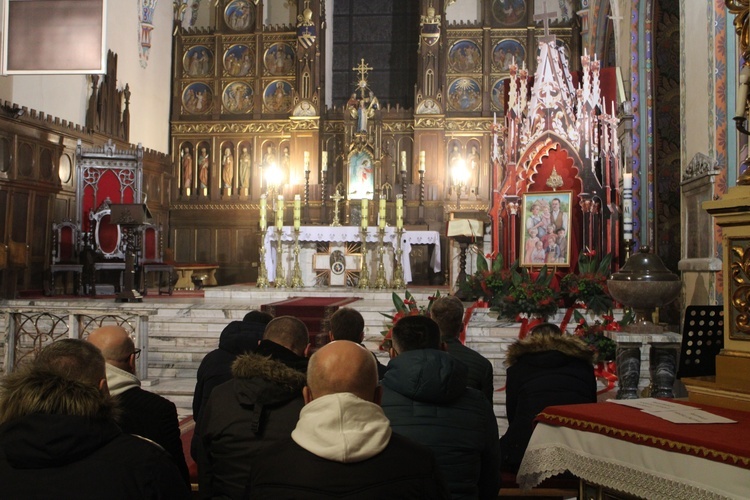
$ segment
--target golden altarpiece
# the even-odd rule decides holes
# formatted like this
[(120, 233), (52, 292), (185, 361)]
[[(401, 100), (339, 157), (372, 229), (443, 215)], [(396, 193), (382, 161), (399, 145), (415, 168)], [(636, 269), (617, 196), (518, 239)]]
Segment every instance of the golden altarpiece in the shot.
[[(446, 223), (452, 213), (486, 214), (493, 199), (492, 158), (498, 156), (492, 126), (504, 120), (511, 66), (524, 66), (532, 73), (537, 63), (537, 40), (545, 34), (540, 19), (535, 20), (534, 2), (522, 2), (509, 13), (500, 0), (481, 2), (480, 22), (448, 23), (445, 0), (419, 0), (417, 70), (413, 109), (379, 99), (379, 88), (368, 83), (368, 71), (373, 69), (369, 57), (358, 58), (352, 69), (356, 83), (348, 100), (334, 100), (329, 107), (324, 104), (326, 55), (327, 12), (321, 0), (298, 0), (296, 22), (281, 26), (263, 25), (264, 0), (220, 0), (215, 3), (211, 29), (178, 30), (174, 42), (172, 144), (175, 187), (172, 191), (169, 240), (177, 261), (219, 263), (219, 281), (225, 283), (254, 281), (258, 274), (260, 236), (259, 213), (261, 195), (268, 195), (269, 204), (279, 194), (289, 201), (299, 194), (304, 202), (303, 225), (330, 225), (333, 215), (332, 195), (342, 194), (341, 224), (356, 224), (360, 198), (369, 198), (373, 204), (385, 196), (389, 225), (395, 218), (397, 194), (403, 195), (405, 228), (432, 229), (445, 235)], [(579, 60), (574, 12), (561, 12), (551, 17), (550, 31), (573, 62)], [(415, 284), (440, 283), (444, 277), (430, 272), (427, 251), (417, 250), (411, 256)], [(364, 162), (371, 174), (362, 185), (354, 168)], [(458, 164), (467, 172), (460, 179), (450, 174)], [(292, 221), (291, 203), (284, 220)]]

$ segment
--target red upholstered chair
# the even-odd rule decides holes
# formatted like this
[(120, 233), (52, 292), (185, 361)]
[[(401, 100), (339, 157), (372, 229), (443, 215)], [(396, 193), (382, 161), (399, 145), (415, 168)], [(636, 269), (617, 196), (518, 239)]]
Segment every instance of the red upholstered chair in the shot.
[[(77, 295), (81, 293), (82, 285), (83, 263), (80, 261), (79, 250), (81, 246), (80, 235), (80, 231), (78, 225), (68, 220), (58, 223), (52, 225), (53, 234), (52, 253), (52, 260), (50, 268), (51, 278), (51, 292), (55, 293), (56, 289), (55, 282), (56, 273), (72, 273), (73, 277), (73, 292)], [(63, 292), (67, 291), (67, 279), (63, 283)]]

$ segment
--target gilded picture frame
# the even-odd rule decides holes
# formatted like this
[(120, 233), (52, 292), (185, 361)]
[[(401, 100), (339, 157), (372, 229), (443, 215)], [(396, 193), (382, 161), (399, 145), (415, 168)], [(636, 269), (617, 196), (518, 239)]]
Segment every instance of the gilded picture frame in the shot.
[(570, 222), (572, 218), (572, 191), (555, 191), (551, 192), (532, 192), (523, 194), (523, 200), (521, 218), (520, 264), (528, 267), (540, 267), (544, 265), (551, 267), (570, 267), (571, 263), (570, 233)]

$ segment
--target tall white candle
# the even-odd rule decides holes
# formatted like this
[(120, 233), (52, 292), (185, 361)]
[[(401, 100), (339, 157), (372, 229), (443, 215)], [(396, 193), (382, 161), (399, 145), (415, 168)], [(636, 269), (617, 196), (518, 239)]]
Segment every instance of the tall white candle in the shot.
[(407, 168), (407, 152), (405, 151), (401, 151), (400, 156), (400, 167), (402, 172), (406, 172)]
[(321, 170), (326, 173), (328, 166), (328, 155), (327, 151), (323, 151), (322, 153), (321, 164), (322, 162)]
[(425, 172), (426, 155), (425, 151), (420, 151), (419, 158), (419, 171), (421, 172)]
[(366, 230), (368, 226), (368, 220), (369, 216), (368, 212), (369, 208), (369, 203), (368, 199), (364, 198), (361, 201), (361, 229)]
[(276, 227), (278, 231), (282, 230), (284, 222), (283, 223), (284, 215), (284, 199), (283, 195), (278, 195), (277, 203), (276, 218)]
[(303, 155), (303, 159), (304, 171), (309, 173), (310, 169), (310, 154), (308, 151), (304, 151)]
[(383, 197), (379, 197), (379, 210), (378, 219), (379, 217), (378, 224), (380, 229), (384, 229), (386, 225), (386, 199)]
[(403, 195), (399, 193), (396, 197), (396, 228), (399, 230), (403, 228)]
[(260, 213), (260, 220), (259, 224), (261, 232), (265, 232), (267, 225), (266, 213), (267, 209), (267, 199), (265, 194), (262, 194), (260, 200), (260, 207), (259, 211)]
[(632, 173), (625, 172), (623, 175), (623, 189), (632, 189)]

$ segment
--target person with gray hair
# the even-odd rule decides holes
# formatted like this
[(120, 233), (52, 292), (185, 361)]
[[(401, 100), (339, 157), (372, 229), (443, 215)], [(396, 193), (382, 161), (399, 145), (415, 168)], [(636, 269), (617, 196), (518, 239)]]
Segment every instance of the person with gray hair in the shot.
[[(331, 342), (317, 351), (310, 360), (303, 394), (305, 403), (291, 437), (268, 449), (260, 463), (253, 467), (245, 498), (330, 498), (334, 497), (440, 499), (448, 498), (435, 458), (429, 450), (392, 432), (389, 423), (380, 406), (382, 390), (378, 384), (376, 364), (370, 352), (359, 344), (341, 339)], [(294, 464), (294, 473), (289, 472), (289, 464)]]
[(63, 339), (43, 348), (35, 361), (0, 380), (0, 482), (3, 496), (9, 498), (75, 498), (142, 499), (189, 498), (188, 488), (168, 454), (153, 442), (123, 432), (114, 420), (115, 404), (107, 389), (104, 358), (98, 349), (90, 343), (76, 339)]
[(464, 306), (460, 299), (454, 296), (440, 296), (433, 304), (430, 310), (432, 319), (438, 324), (442, 340), (446, 347), (447, 352), (464, 364), (468, 369), (467, 386), (480, 390), (492, 404), (494, 391), (493, 382), (493, 367), (491, 362), (479, 353), (463, 344), (460, 339), (460, 335), (464, 328)]
[(280, 316), (267, 323), (262, 340), (255, 351), (238, 355), (232, 366), (232, 379), (214, 388), (197, 421), (191, 451), (198, 466), (199, 492), (201, 498), (238, 498), (242, 495), (250, 472), (257, 462), (265, 460), (264, 450), (289, 436), (297, 421), (303, 403), (302, 394), (307, 366), (306, 355), (309, 349), (309, 334), (306, 325), (300, 320), (291, 316)]
[(123, 327), (116, 325), (105, 325), (90, 333), (87, 339), (90, 343), (99, 348), (106, 361), (106, 378), (110, 393), (116, 399), (120, 412), (118, 422), (124, 432), (144, 437), (155, 442), (164, 448), (172, 457), (187, 485), (191, 483), (180, 436), (179, 422), (175, 404), (159, 395), (141, 388), (141, 382), (136, 375), (136, 361), (140, 353), (140, 349), (136, 349), (132, 338)]

